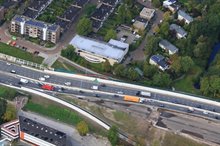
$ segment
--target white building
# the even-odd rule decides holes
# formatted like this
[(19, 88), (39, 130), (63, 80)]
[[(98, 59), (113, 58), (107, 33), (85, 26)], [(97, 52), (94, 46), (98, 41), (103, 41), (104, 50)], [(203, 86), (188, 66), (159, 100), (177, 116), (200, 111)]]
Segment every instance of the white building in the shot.
[(166, 51), (169, 52), (169, 55), (172, 55), (178, 52), (179, 49), (175, 46), (166, 40), (162, 40), (159, 42), (159, 46)]
[(124, 57), (127, 53), (129, 48), (129, 44), (119, 41), (111, 39), (108, 43), (99, 41), (94, 39), (89, 38), (77, 35), (70, 41), (70, 43), (69, 44), (74, 46), (76, 50), (75, 49), (76, 53), (77, 53), (88, 61), (94, 63), (98, 63), (105, 62), (107, 59), (112, 66), (115, 63), (120, 63), (123, 59)]
[(140, 17), (145, 19), (150, 20), (154, 17), (155, 13), (155, 10), (153, 9), (148, 8), (144, 7), (140, 13)]
[(180, 20), (180, 21), (184, 20), (186, 24), (188, 24), (192, 22), (193, 20), (193, 18), (189, 15), (183, 11), (181, 10), (179, 10), (178, 13), (178, 20)]
[(172, 31), (175, 31), (177, 39), (178, 38), (179, 39), (186, 38), (187, 34), (187, 32), (180, 26), (175, 24), (171, 24), (169, 29)]

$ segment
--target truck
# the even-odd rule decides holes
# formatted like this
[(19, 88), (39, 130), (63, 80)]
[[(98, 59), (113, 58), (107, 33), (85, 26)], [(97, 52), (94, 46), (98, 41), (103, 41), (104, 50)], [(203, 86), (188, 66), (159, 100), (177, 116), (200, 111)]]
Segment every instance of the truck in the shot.
[(46, 84), (45, 84), (41, 86), (42, 89), (52, 91), (54, 90), (54, 86)]
[(188, 112), (190, 113), (194, 112), (194, 108), (192, 107), (188, 107)]
[(138, 96), (147, 97), (151, 97), (151, 92), (142, 91), (138, 91), (136, 95)]
[(26, 79), (21, 78), (20, 80), (20, 84), (21, 83), (27, 84), (28, 82), (28, 80)]
[(97, 85), (93, 85), (91, 88), (91, 89), (96, 90), (100, 89), (99, 88)]
[(124, 97), (124, 101), (127, 101), (139, 103), (140, 102), (140, 98), (135, 96), (133, 96), (125, 95)]

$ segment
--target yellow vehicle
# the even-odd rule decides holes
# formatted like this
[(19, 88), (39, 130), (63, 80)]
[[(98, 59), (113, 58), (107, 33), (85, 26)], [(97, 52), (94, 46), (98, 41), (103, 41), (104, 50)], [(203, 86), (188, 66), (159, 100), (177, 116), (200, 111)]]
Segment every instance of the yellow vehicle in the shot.
[(133, 96), (125, 95), (124, 97), (124, 101), (137, 102), (137, 103), (140, 102), (140, 98), (135, 96)]

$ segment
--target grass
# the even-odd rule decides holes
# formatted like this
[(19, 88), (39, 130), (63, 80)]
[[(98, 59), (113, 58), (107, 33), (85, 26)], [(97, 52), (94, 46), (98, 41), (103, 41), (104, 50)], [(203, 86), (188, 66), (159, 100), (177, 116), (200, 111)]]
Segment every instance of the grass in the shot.
[(76, 68), (66, 63), (62, 62), (61, 63), (58, 59), (52, 66), (53, 68), (58, 69), (62, 69), (72, 72), (79, 72)]
[(29, 101), (25, 106), (24, 109), (30, 111), (55, 119), (63, 122), (66, 123), (73, 125), (75, 125), (81, 121), (82, 121), (82, 119), (77, 113), (72, 111), (68, 109), (62, 108), (56, 105), (48, 105), (46, 106)]
[(192, 140), (188, 139), (187, 138), (172, 134), (166, 134), (163, 141), (162, 146), (207, 146), (203, 144), (200, 144)]
[(174, 82), (174, 84), (173, 84), (176, 90), (186, 92), (195, 94), (199, 94), (200, 93), (199, 90), (195, 89), (194, 86), (194, 81), (196, 81), (201, 73), (202, 73), (202, 69), (197, 66), (194, 67), (181, 79)]
[(0, 97), (5, 99), (8, 100), (13, 100), (17, 94), (16, 90), (8, 87), (2, 86), (0, 86)]
[(13, 47), (3, 43), (0, 43), (0, 53), (1, 53), (15, 57), (29, 61), (34, 62), (40, 64), (43, 62), (43, 58), (38, 56), (34, 56), (34, 55), (28, 52), (26, 52), (15, 47)]

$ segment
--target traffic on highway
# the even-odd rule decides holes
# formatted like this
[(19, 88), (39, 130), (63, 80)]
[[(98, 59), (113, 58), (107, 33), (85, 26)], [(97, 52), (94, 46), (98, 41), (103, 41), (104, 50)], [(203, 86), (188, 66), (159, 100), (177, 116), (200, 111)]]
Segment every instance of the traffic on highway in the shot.
[[(26, 87), (42, 91), (43, 92), (49, 92), (50, 95), (54, 92), (69, 94), (80, 96), (91, 97), (96, 97), (102, 99), (108, 99), (122, 101), (134, 102), (147, 105), (159, 107), (182, 112), (185, 112), (196, 115), (215, 119), (220, 121), (220, 107), (216, 105), (212, 105), (207, 103), (202, 103), (197, 101), (189, 100), (182, 98), (155, 93), (138, 91), (131, 88), (127, 88), (119, 86), (108, 84), (102, 84), (96, 81), (91, 81), (73, 78), (69, 78), (50, 74), (46, 74), (42, 71), (35, 70), (17, 65), (1, 61), (0, 60), (0, 82), (4, 84), (11, 85), (18, 87)], [(125, 96), (130, 96), (138, 99), (125, 99)]]

